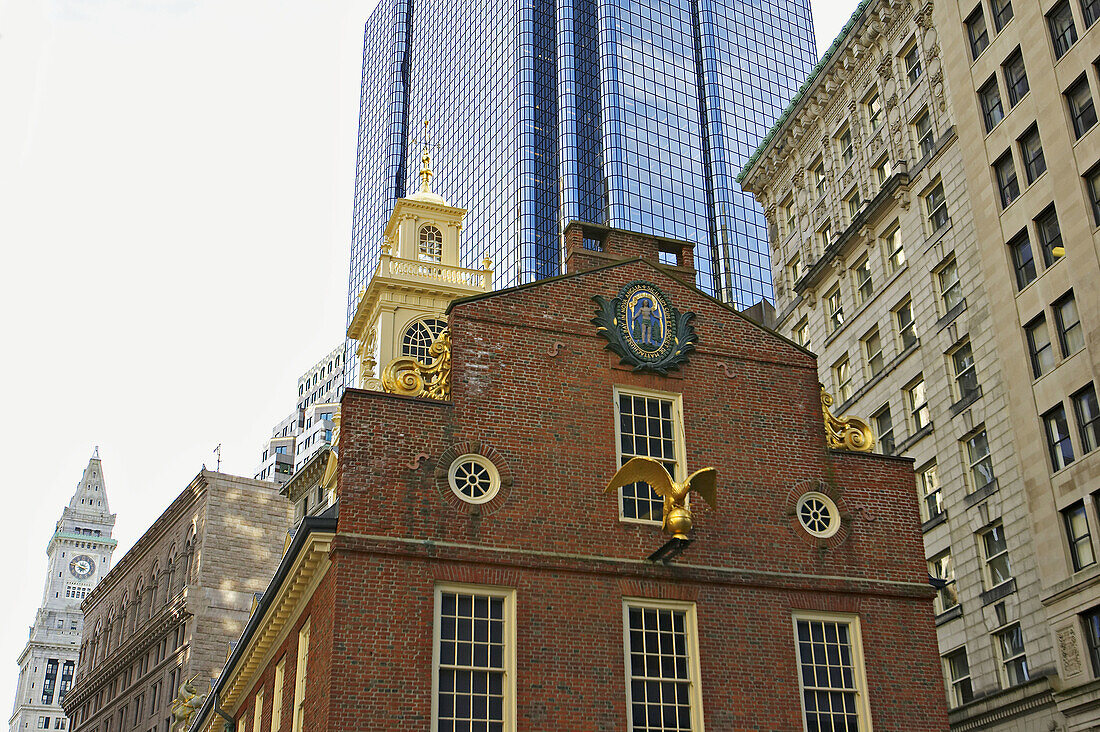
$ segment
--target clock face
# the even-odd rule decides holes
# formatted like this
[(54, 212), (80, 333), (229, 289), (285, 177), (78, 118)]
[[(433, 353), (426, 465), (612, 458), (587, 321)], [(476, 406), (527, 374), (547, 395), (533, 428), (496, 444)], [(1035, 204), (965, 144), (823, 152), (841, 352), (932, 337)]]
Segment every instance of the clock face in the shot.
[(79, 579), (86, 579), (94, 573), (95, 569), (95, 563), (92, 557), (85, 555), (79, 555), (74, 557), (70, 563), (69, 568), (73, 576)]

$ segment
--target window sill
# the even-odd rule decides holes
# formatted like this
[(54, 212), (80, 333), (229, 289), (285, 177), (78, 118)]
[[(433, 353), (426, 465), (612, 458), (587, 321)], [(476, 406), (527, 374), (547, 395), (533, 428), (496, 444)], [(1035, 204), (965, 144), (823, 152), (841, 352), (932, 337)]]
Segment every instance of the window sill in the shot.
[(916, 432), (896, 447), (895, 454), (902, 454), (922, 439), (934, 431), (934, 423), (930, 422)]
[(935, 625), (938, 627), (952, 620), (963, 616), (961, 604), (956, 604), (955, 606), (935, 616)]
[(978, 490), (964, 496), (963, 501), (966, 508), (970, 508), (988, 498), (999, 490), (999, 484), (996, 478)]
[(1016, 583), (1014, 577), (987, 591), (981, 593), (981, 600), (983, 608), (1016, 592)]
[[(841, 404), (837, 412), (839, 414), (843, 414), (857, 401), (891, 372), (906, 358), (920, 346), (920, 339), (918, 338), (910, 347), (900, 353), (880, 370), (877, 374), (867, 381), (848, 399)], [(898, 450), (896, 449), (890, 454), (898, 454)], [(844, 328), (840, 328), (838, 332)]]
[(933, 144), (933, 148), (928, 154), (921, 157), (915, 164), (913, 168), (909, 173), (910, 180), (915, 179), (923, 169), (932, 163), (947, 146), (956, 136), (955, 126), (951, 125)]
[(947, 520), (947, 511), (942, 511), (937, 516), (922, 523), (921, 530), (922, 528), (922, 533), (928, 533), (929, 531), (937, 526), (944, 524)]
[(925, 253), (933, 246), (941, 241), (952, 228), (952, 221), (949, 217), (945, 224), (936, 230), (925, 240), (922, 252)]
[(969, 394), (950, 406), (949, 410), (952, 419), (979, 399), (982, 395), (982, 390), (980, 386)]
[(941, 331), (945, 328), (952, 322), (958, 318), (961, 313), (965, 311), (967, 307), (965, 296), (960, 302), (950, 309), (947, 313), (937, 320), (933, 327), (937, 333)]

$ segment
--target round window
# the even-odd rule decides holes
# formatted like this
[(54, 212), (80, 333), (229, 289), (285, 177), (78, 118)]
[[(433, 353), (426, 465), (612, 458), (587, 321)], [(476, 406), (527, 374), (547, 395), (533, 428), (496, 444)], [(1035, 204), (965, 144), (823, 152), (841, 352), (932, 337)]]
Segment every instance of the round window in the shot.
[(500, 475), (493, 463), (482, 455), (474, 454), (466, 454), (459, 457), (452, 462), (448, 472), (448, 479), (451, 490), (462, 500), (468, 503), (479, 504), (488, 502), (496, 495), (500, 487)]
[(835, 503), (827, 496), (818, 492), (808, 492), (800, 497), (796, 507), (796, 511), (799, 521), (804, 529), (813, 536), (820, 538), (828, 538), (836, 534), (840, 527), (840, 518), (839, 511)]

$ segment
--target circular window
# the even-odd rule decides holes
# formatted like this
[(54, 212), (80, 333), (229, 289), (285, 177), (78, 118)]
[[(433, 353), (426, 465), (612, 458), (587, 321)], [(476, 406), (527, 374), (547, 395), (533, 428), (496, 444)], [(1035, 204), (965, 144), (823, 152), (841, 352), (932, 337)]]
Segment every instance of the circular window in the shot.
[(828, 538), (836, 534), (840, 527), (840, 518), (839, 511), (835, 503), (825, 494), (817, 492), (808, 492), (800, 497), (796, 507), (796, 511), (799, 521), (804, 529), (813, 536), (820, 538)]
[(470, 453), (460, 456), (452, 462), (448, 472), (448, 480), (451, 490), (463, 501), (473, 504), (487, 503), (496, 495), (500, 487), (500, 475), (493, 463), (482, 455)]

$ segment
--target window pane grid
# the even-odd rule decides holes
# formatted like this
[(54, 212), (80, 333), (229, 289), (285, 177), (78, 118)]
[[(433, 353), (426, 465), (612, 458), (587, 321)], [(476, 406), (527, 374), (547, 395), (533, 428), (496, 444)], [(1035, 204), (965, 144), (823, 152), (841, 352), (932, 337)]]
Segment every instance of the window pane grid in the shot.
[[(636, 456), (651, 457), (662, 462), (671, 475), (675, 476), (676, 470), (673, 406), (672, 400), (640, 395), (619, 394), (621, 465)], [(624, 518), (657, 521), (663, 518), (663, 500), (647, 483), (639, 482), (622, 488), (622, 514)]]
[(666, 608), (629, 607), (628, 618), (632, 729), (636, 732), (689, 732), (692, 728), (691, 705), (691, 687), (685, 612)]
[(807, 726), (812, 730), (855, 731), (859, 729), (856, 680), (849, 625), (843, 622), (811, 620), (797, 620), (797, 635), (803, 697)]
[(443, 592), (441, 596), (437, 706), (437, 731), (442, 732), (502, 732), (504, 727), (505, 644), (504, 598), (455, 592)]

